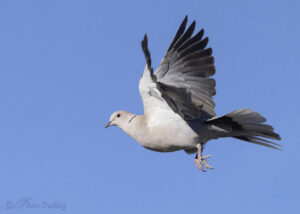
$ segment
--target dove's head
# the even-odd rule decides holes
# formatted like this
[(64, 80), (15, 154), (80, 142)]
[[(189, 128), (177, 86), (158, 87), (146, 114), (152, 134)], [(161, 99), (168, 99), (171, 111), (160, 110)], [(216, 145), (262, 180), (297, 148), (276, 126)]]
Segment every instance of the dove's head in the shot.
[(109, 121), (105, 126), (105, 128), (109, 127), (110, 126), (117, 126), (121, 128), (124, 127), (125, 124), (130, 123), (130, 121), (137, 115), (128, 112), (126, 111), (116, 111), (110, 116), (110, 120)]

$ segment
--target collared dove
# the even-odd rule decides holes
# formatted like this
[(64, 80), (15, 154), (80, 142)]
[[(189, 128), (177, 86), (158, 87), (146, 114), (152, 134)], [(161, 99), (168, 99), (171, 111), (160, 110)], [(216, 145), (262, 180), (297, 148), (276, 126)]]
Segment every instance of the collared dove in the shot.
[(142, 76), (139, 82), (139, 91), (142, 98), (144, 110), (144, 115), (138, 115), (130, 113), (126, 111), (118, 111), (112, 114), (109, 121), (105, 127), (112, 126), (117, 126), (143, 146), (148, 149), (160, 152), (170, 152), (182, 150), (189, 154), (196, 153), (194, 161), (196, 166), (201, 170), (205, 172), (205, 168), (212, 169), (207, 163), (207, 158), (211, 156), (202, 156), (203, 147), (209, 140), (224, 137), (231, 137), (280, 150), (281, 145), (266, 139), (281, 140), (279, 134), (275, 133), (273, 127), (263, 123), (267, 120), (258, 113), (248, 109), (240, 109), (220, 117), (216, 116), (214, 108), (215, 104), (212, 97), (215, 95), (215, 80), (210, 78), (215, 72), (214, 59), (211, 48), (206, 48), (208, 41), (207, 37), (203, 39), (204, 29), (200, 30), (196, 35), (192, 36), (195, 28), (195, 21), (185, 30), (187, 22), (187, 15), (179, 28), (165, 55), (160, 64), (154, 73), (151, 64), (151, 59), (148, 47), (148, 41), (146, 33), (142, 43), (142, 49), (146, 58), (146, 65)]

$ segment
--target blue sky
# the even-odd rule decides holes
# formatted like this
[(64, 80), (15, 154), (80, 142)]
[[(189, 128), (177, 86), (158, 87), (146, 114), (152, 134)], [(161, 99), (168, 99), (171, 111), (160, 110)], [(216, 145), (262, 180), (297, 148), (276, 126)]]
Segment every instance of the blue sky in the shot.
[[(90, 1), (62, 0), (40, 1), (16, 1), (2, 0), (0, 4), (0, 148), (0, 213), (146, 213), (239, 213), (248, 214), (273, 213), (300, 213), (299, 132), (299, 47), (300, 29), (299, 1), (254, 0), (250, 1), (201, 1), (197, 0), (181, 1)], [(138, 82), (145, 64), (140, 45), (142, 37), (147, 31), (154, 68), (158, 65), (185, 14), (189, 16), (189, 23), (196, 19), (198, 30), (204, 28), (214, 52), (216, 69), (217, 93), (215, 97), (217, 114), (221, 115), (240, 108), (248, 107), (263, 114), (281, 135), (285, 150), (281, 152), (227, 138), (212, 141), (207, 144), (204, 154), (211, 154), (210, 164), (216, 169), (204, 174), (194, 166), (193, 157), (180, 152), (162, 154), (147, 150), (117, 128), (103, 129), (104, 125), (115, 110), (127, 110), (131, 112), (143, 114), (142, 104), (138, 91)], [(29, 196), (31, 204), (38, 204), (36, 208), (22, 207), (18, 209), (7, 209), (8, 203), (14, 203)], [(65, 204), (67, 209), (43, 208), (43, 203), (56, 203)]]

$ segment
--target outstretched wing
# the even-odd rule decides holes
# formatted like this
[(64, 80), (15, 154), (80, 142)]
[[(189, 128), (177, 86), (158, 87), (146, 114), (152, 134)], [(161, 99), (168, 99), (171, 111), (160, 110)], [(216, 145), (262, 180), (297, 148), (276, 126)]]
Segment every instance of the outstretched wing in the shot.
[[(149, 91), (156, 97), (164, 100), (174, 112), (178, 114), (186, 120), (191, 120), (199, 118), (202, 115), (216, 116), (214, 109), (215, 105), (212, 96), (215, 96), (215, 80), (209, 77), (215, 73), (214, 59), (212, 55), (212, 48), (205, 48), (208, 42), (208, 37), (202, 39), (204, 32), (202, 28), (196, 35), (192, 36), (195, 28), (195, 20), (185, 32), (187, 18), (186, 16), (178, 30), (165, 56), (154, 74), (151, 65), (151, 60), (149, 51), (147, 45), (147, 38), (146, 35), (142, 43), (142, 47), (147, 60), (147, 63), (142, 79), (148, 79), (144, 77), (145, 73), (148, 74), (149, 80), (151, 83), (151, 87), (148, 86)], [(147, 106), (151, 106), (152, 104), (148, 102)], [(144, 107), (146, 106), (143, 98)]]

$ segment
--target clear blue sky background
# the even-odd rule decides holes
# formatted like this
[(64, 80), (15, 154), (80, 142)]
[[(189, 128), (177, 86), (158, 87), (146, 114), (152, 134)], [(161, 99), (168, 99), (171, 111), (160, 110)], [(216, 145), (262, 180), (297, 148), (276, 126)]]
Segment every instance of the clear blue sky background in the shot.
[[(299, 68), (300, 8), (299, 1), (252, 0), (208, 1), (197, 0), (183, 1), (90, 1), (62, 0), (41, 1), (24, 0), (20, 1), (2, 0), (0, 7), (0, 213), (131, 213), (224, 213), (263, 214), (300, 213), (299, 130), (299, 90), (300, 72)], [(103, 129), (104, 125), (115, 110), (126, 110), (141, 114), (143, 110), (138, 88), (138, 82), (145, 64), (140, 45), (144, 32), (148, 33), (150, 50), (152, 55), (154, 67), (158, 65), (185, 14), (189, 15), (189, 22), (197, 20), (197, 30), (204, 28), (214, 52), (216, 68), (217, 93), (215, 97), (217, 114), (221, 115), (242, 107), (249, 107), (263, 114), (282, 136), (285, 150), (281, 152), (231, 139), (221, 139), (207, 143), (204, 154), (213, 154), (209, 162), (216, 169), (204, 174), (194, 167), (193, 157), (181, 152), (163, 154), (146, 150), (117, 128)], [(58, 201), (66, 204), (66, 210), (34, 208), (21, 208), (17, 210), (6, 210), (7, 201), (14, 202), (25, 197), (31, 197), (32, 202), (37, 203)]]

